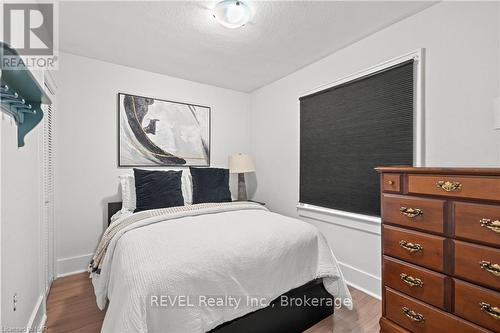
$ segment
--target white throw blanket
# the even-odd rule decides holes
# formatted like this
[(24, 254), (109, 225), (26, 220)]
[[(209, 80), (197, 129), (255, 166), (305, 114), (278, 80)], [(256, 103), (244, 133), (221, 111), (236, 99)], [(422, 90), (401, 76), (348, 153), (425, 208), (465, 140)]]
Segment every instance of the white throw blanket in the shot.
[[(313, 226), (305, 222), (270, 212), (260, 205), (249, 203), (236, 203), (224, 205), (152, 216), (128, 225), (113, 237), (109, 243), (99, 274), (92, 275), (98, 306), (103, 310), (109, 297), (109, 303), (102, 329), (104, 333), (145, 332), (206, 332), (223, 323), (237, 318), (266, 306), (269, 302), (288, 291), (317, 278), (323, 278), (323, 283), (328, 292), (337, 298), (350, 300), (350, 296), (335, 258), (321, 233)], [(113, 222), (122, 224), (128, 219), (133, 218), (135, 214)]]

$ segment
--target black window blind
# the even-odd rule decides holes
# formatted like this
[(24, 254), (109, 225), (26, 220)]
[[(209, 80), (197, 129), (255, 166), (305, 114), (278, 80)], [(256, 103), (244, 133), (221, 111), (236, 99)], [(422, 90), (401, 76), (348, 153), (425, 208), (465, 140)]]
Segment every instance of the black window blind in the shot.
[(300, 98), (300, 203), (380, 217), (379, 177), (374, 168), (383, 165), (413, 165), (413, 140), (414, 96), (413, 59), (363, 77)]

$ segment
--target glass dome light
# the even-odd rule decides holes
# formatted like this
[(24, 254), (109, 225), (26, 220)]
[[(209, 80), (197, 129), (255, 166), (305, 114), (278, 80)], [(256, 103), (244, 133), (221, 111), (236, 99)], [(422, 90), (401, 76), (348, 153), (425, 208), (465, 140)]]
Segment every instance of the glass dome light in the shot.
[(240, 27), (244, 25), (250, 20), (251, 16), (251, 11), (250, 7), (243, 2), (239, 0), (225, 0), (218, 3), (215, 7), (213, 11), (213, 15), (219, 23), (225, 27), (230, 28), (236, 28)]

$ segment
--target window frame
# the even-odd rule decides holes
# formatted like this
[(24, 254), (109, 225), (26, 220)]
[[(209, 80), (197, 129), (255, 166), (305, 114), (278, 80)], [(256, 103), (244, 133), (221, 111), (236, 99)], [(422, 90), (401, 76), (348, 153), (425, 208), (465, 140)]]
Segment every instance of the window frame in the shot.
[[(425, 165), (425, 143), (424, 120), (424, 61), (425, 49), (421, 48), (388, 60), (368, 68), (317, 87), (299, 95), (298, 104), (300, 98), (364, 77), (410, 60), (414, 60), (414, 106), (413, 125), (414, 129), (413, 134), (413, 154), (414, 166), (420, 167)], [(297, 126), (299, 139), (297, 148), (298, 154), (297, 165), (298, 163), (297, 186), (297, 209), (300, 216), (312, 218), (317, 218), (317, 213), (326, 216), (339, 216), (364, 222), (371, 224), (381, 224), (381, 218), (363, 214), (356, 213), (335, 209), (300, 203), (300, 115), (299, 111)], [(345, 221), (329, 218), (330, 222), (345, 226)]]

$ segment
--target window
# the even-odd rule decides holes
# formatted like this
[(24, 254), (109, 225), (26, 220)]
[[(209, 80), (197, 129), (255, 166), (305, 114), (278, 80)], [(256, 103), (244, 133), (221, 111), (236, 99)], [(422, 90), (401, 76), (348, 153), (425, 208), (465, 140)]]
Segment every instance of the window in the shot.
[(416, 61), (410, 59), (350, 80), (300, 98), (300, 182), (299, 199), (300, 203), (367, 215), (380, 216), (379, 176), (374, 168), (381, 165), (414, 165), (414, 137), (415, 83)]

